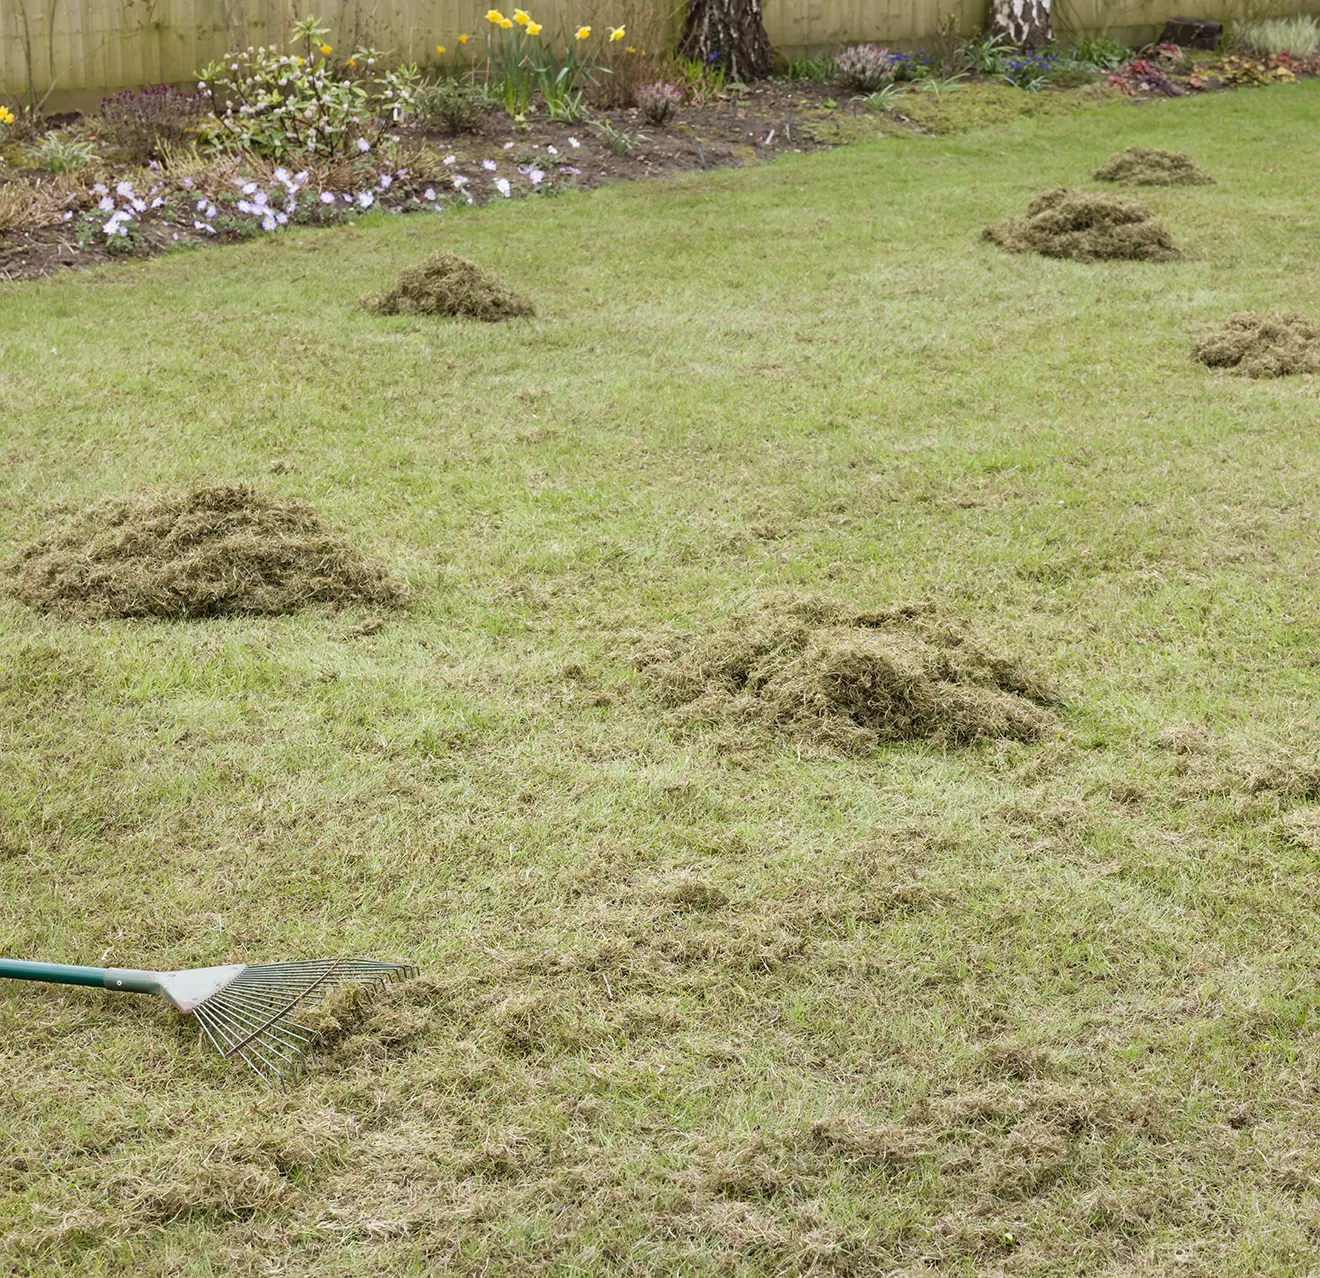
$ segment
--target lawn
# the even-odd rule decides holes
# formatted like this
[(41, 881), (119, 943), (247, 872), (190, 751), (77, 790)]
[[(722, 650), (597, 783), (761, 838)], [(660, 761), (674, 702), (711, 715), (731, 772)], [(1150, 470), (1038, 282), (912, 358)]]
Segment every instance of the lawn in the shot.
[[(1192, 342), (1239, 309), (1319, 310), (1320, 82), (1137, 108), (1129, 105), (947, 138), (894, 138), (742, 170), (279, 237), (6, 287), (0, 295), (0, 558), (12, 556), (58, 513), (143, 487), (236, 480), (307, 500), (409, 585), (409, 612), (309, 611), (274, 619), (74, 624), (0, 598), (0, 954), (162, 969), (346, 953), (417, 961), (424, 975), (339, 1031), (297, 1088), (277, 1093), (200, 1047), (194, 1028), (153, 1002), (11, 983), (0, 994), (0, 1270), (18, 1275), (793, 1274), (1310, 1274), (1320, 1222), (1316, 1028), (1320, 763), (1315, 746), (1320, 445), (1315, 378), (1254, 382), (1210, 372), (1188, 358)], [(634, 658), (667, 635), (712, 631), (767, 592), (789, 590), (871, 607), (933, 599), (1061, 689), (1060, 730), (1040, 743), (894, 744), (860, 757), (675, 728)], [(978, 232), (1133, 142), (1189, 150), (1219, 184), (1143, 192), (1187, 256), (1177, 263), (1087, 265), (1000, 253)], [(495, 326), (366, 316), (355, 300), (439, 246), (471, 256), (538, 300), (538, 319)]]

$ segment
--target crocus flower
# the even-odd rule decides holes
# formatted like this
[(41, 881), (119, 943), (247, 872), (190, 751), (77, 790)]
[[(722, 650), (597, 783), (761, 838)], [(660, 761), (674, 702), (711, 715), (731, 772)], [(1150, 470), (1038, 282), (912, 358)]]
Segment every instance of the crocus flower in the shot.
[(108, 194), (108, 189), (103, 183), (96, 183), (91, 189), (93, 194), (100, 196), (104, 196)]
[(382, 191), (388, 191), (393, 181), (393, 177), (387, 174), (381, 174), (379, 181), (379, 189)]
[(527, 175), (529, 180), (533, 186), (539, 186), (545, 178), (545, 172), (536, 168), (532, 168)]
[(105, 212), (111, 212), (115, 207), (115, 201), (107, 195), (98, 202), (98, 208)]
[(332, 192), (322, 191), (319, 196), (320, 202), (324, 205), (333, 205), (335, 202), (335, 196)]
[(435, 189), (428, 187), (423, 194), (423, 198), (429, 201), (433, 201), (437, 199)]
[(494, 184), (497, 190), (506, 198), (511, 198), (511, 189), (509, 181), (503, 178), (498, 178)]
[(569, 166), (560, 166), (559, 171), (562, 174), (573, 176), (580, 175), (581, 170), (573, 166)]
[(488, 171), (495, 171), (497, 168), (497, 163), (488, 159), (482, 161), (482, 167)]
[(456, 156), (452, 154), (443, 158), (443, 164), (447, 166), (451, 166), (456, 163)]
[(247, 182), (242, 185), (241, 190), (244, 195), (253, 195), (258, 189), (257, 184), (253, 182)]
[(358, 151), (362, 153), (365, 153), (370, 150), (370, 143), (364, 138), (359, 138), (356, 143)]
[(575, 149), (580, 148), (580, 142), (575, 138), (570, 136), (568, 140), (571, 146)]
[(132, 184), (126, 180), (119, 182), (116, 187), (116, 193), (121, 197), (131, 197), (133, 192)]
[(374, 195), (368, 191), (362, 191), (357, 196), (357, 202), (360, 208), (365, 209), (369, 208), (375, 201)]

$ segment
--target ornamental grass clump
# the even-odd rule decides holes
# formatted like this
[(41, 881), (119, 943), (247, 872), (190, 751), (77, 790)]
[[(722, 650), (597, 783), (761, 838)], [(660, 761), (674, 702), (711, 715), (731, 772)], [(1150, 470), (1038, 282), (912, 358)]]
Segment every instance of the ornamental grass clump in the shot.
[(1058, 187), (1040, 194), (1029, 204), (1025, 215), (1011, 218), (997, 226), (986, 227), (982, 236), (1010, 252), (1033, 252), (1052, 257), (1080, 261), (1113, 260), (1169, 261), (1181, 257), (1164, 227), (1147, 207), (1134, 201)]
[(246, 486), (197, 487), (184, 494), (153, 495), (98, 503), (57, 526), (8, 565), (8, 588), (20, 601), (37, 610), (87, 620), (154, 617), (180, 619), (240, 614), (285, 614), (310, 605), (400, 605), (406, 595), (381, 564), (366, 558), (322, 522), (312, 507), (300, 501), (280, 501)]
[(1194, 357), (1204, 364), (1254, 378), (1276, 377), (1302, 373), (1320, 373), (1320, 324), (1299, 312), (1268, 313), (1242, 312), (1229, 317), (1222, 331), (1204, 339), (1195, 346)]
[(1134, 145), (1116, 153), (1092, 175), (1096, 180), (1120, 184), (1154, 186), (1214, 184), (1214, 179), (1205, 173), (1186, 153)]
[(530, 299), (512, 290), (495, 276), (473, 262), (452, 253), (440, 251), (419, 264), (403, 269), (396, 286), (387, 292), (366, 295), (362, 300), (367, 309), (378, 315), (436, 315), (475, 319), (490, 322), (535, 315), (535, 307)]
[(956, 746), (996, 738), (1034, 740), (1053, 730), (1052, 692), (1042, 679), (1017, 661), (990, 652), (958, 622), (931, 604), (865, 612), (829, 599), (776, 595), (737, 617), (717, 633), (653, 644), (639, 659), (661, 704), (669, 708), (672, 727), (742, 731), (755, 735), (788, 736), (843, 753), (863, 753), (884, 742), (929, 739)]

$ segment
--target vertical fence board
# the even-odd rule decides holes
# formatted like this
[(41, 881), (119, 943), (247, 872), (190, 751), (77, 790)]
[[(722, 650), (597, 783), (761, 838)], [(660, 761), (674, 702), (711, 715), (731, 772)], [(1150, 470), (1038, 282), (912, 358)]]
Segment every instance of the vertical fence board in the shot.
[[(284, 43), (290, 23), (307, 11), (322, 13), (338, 50), (369, 43), (424, 64), (434, 60), (434, 44), (445, 43), (454, 57), (460, 30), (473, 34), (470, 50), (479, 51), (485, 8), (468, 0), (0, 0), (0, 98), (21, 99), (28, 93), (27, 48), (30, 44), (37, 95), (49, 93), (48, 108), (92, 104), (105, 93), (160, 82), (191, 83), (198, 67), (232, 47), (254, 43)], [(762, 0), (770, 42), (789, 55), (834, 49), (846, 43), (868, 41), (928, 47), (941, 14), (956, 10), (965, 34), (983, 25), (988, 0)], [(1243, 0), (1055, 0), (1056, 29), (1065, 33), (1098, 32), (1131, 41), (1151, 39), (1166, 18), (1175, 14), (1224, 20), (1240, 8)], [(596, 22), (609, 21), (609, 0), (538, 0), (533, 10), (550, 31), (571, 27), (589, 6)], [(1271, 11), (1320, 13), (1320, 0), (1277, 0)], [(654, 0), (668, 10), (671, 0)]]

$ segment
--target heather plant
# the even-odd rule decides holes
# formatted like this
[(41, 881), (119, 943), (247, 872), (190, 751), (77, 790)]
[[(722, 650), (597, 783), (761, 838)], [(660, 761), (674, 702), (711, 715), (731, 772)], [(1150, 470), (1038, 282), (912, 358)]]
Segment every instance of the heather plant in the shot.
[(665, 82), (657, 82), (643, 86), (638, 92), (637, 97), (639, 107), (645, 119), (652, 125), (661, 125), (668, 121), (682, 103), (682, 94), (676, 85)]
[(835, 76), (839, 83), (856, 91), (866, 93), (872, 92), (893, 81), (898, 73), (894, 53), (886, 47), (873, 44), (862, 44), (845, 48), (834, 58)]
[(413, 114), (421, 76), (415, 65), (383, 70), (379, 52), (361, 48), (341, 66), (331, 62), (332, 47), (323, 41), (328, 30), (310, 17), (293, 27), (293, 43), (307, 47), (307, 55), (280, 53), (276, 45), (249, 47), (201, 70), (198, 90), (207, 94), (219, 131), (219, 141), (239, 149), (280, 158), (301, 152), (325, 156), (343, 154), (360, 141), (378, 139), (387, 123), (399, 123)]
[(104, 136), (132, 162), (142, 164), (161, 159), (169, 148), (184, 145), (196, 134), (198, 120), (206, 112), (206, 101), (201, 95), (182, 93), (171, 85), (164, 84), (139, 91), (127, 90), (103, 101), (100, 108), (101, 129)]

